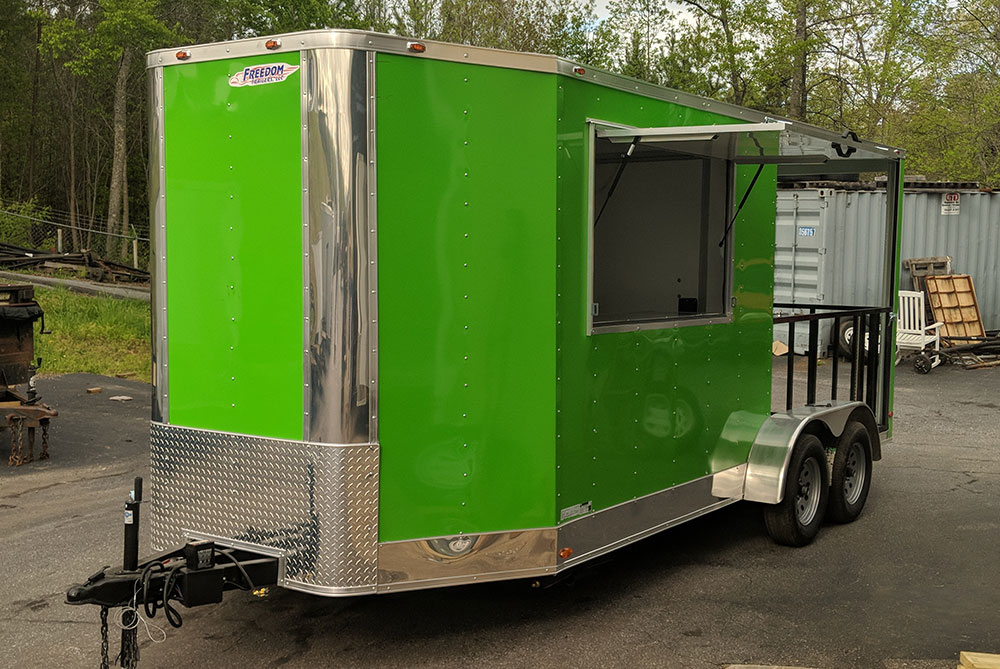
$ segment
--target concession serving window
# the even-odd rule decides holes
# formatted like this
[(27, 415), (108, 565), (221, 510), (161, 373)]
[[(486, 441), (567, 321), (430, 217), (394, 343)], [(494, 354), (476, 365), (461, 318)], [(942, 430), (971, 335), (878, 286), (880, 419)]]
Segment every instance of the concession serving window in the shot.
[(724, 322), (732, 320), (733, 227), (765, 164), (777, 164), (779, 173), (820, 174), (883, 170), (889, 155), (847, 139), (832, 139), (791, 131), (789, 122), (655, 128), (637, 128), (590, 120), (590, 253), (588, 333), (592, 334)]

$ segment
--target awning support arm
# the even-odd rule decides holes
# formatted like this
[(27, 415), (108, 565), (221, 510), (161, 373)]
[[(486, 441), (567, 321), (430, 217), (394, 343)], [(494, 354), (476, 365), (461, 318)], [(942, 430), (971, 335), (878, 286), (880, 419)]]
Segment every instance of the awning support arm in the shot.
[(731, 220), (727, 226), (721, 239), (718, 246), (723, 247), (734, 224), (740, 212), (745, 204), (757, 181), (763, 169), (764, 165), (762, 162), (758, 167)]
[(614, 179), (600, 210), (594, 222), (595, 229), (601, 217), (616, 189), (622, 176), (629, 159), (632, 155), (636, 146), (640, 140), (640, 136), (636, 135), (633, 139), (622, 159)]

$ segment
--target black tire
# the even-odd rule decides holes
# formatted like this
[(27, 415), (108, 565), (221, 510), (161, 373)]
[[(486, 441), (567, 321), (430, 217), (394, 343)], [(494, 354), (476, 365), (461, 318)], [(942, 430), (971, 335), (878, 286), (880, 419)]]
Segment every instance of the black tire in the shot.
[(826, 515), (833, 523), (848, 523), (854, 521), (861, 513), (865, 505), (870, 489), (872, 477), (872, 457), (871, 436), (864, 424), (857, 421), (849, 421), (837, 442), (836, 451), (833, 462), (830, 490), (830, 499)]
[(820, 440), (814, 435), (804, 434), (795, 442), (785, 479), (782, 502), (764, 508), (765, 526), (770, 537), (777, 543), (790, 546), (804, 546), (812, 542), (823, 524), (829, 500), (829, 477), (825, 451)]
[(927, 354), (923, 353), (920, 353), (914, 357), (913, 365), (915, 371), (921, 374), (928, 374), (931, 370), (933, 366), (933, 362)]
[(840, 329), (837, 335), (837, 349), (840, 355), (844, 358), (850, 359), (852, 355), (851, 345), (854, 327), (853, 320), (849, 319), (844, 321), (840, 324)]

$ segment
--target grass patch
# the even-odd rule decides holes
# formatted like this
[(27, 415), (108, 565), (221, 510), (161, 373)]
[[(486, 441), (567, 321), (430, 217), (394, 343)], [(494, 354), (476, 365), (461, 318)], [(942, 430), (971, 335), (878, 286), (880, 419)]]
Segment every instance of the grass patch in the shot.
[(85, 372), (111, 376), (119, 375), (150, 382), (151, 376), (150, 334), (151, 325), (150, 304), (144, 301), (74, 293), (62, 288), (47, 288), (35, 286), (35, 296), (45, 313), (45, 325), (53, 334), (41, 335), (39, 322), (35, 323), (35, 355), (43, 359), (42, 374), (57, 374)]

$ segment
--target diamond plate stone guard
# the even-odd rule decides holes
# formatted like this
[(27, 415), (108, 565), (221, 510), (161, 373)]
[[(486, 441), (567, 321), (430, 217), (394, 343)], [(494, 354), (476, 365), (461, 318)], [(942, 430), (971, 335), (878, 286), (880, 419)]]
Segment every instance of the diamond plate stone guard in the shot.
[(289, 441), (174, 426), (153, 422), (151, 428), (151, 535), (154, 550), (165, 550), (185, 541), (188, 530), (286, 550), (286, 585), (323, 594), (349, 594), (349, 590), (373, 591), (377, 581), (378, 535), (378, 480), (379, 450), (376, 444), (336, 445)]

